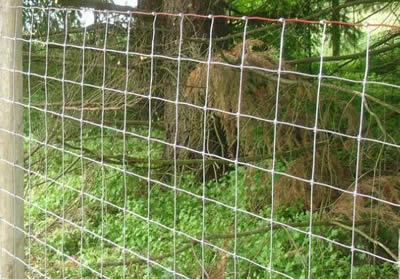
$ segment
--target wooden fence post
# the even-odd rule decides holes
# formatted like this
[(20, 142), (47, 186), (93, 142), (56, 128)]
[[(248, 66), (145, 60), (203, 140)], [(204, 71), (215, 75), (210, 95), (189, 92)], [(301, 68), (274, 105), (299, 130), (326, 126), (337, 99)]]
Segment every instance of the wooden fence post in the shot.
[(21, 8), (16, 9), (15, 6), (22, 6), (22, 0), (1, 0), (0, 3), (0, 279), (20, 279), (24, 278), (24, 241), (23, 226), (24, 216), (23, 191), (24, 173), (21, 167), (23, 164), (23, 140), (21, 136), (23, 132), (23, 107), (15, 102), (22, 102), (22, 74), (14, 71), (17, 70), (22, 70), (22, 42), (14, 38), (21, 38), (22, 30), (22, 12)]

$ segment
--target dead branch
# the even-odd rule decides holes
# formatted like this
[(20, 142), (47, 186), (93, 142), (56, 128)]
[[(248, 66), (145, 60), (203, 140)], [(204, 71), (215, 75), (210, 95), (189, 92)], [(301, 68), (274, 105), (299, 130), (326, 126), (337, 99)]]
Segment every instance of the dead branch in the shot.
[[(205, 240), (227, 239), (231, 239), (237, 237), (245, 237), (269, 232), (271, 229), (280, 229), (289, 227), (293, 227), (297, 228), (302, 227), (309, 227), (311, 223), (307, 222), (300, 222), (296, 223), (292, 223), (283, 225), (278, 223), (274, 223), (265, 227), (249, 231), (243, 232), (223, 234), (216, 234), (205, 236)], [(124, 265), (141, 264), (145, 264), (147, 260), (141, 259), (133, 259), (135, 260), (120, 261), (103, 263), (103, 267), (110, 267)], [(335, 226), (339, 224), (346, 226), (352, 225), (352, 222), (339, 223), (338, 221), (322, 221), (318, 222), (313, 222), (313, 226)], [(176, 254), (181, 253), (189, 249), (195, 245), (201, 244), (200, 242), (193, 240), (189, 240), (182, 243), (189, 243), (176, 250)], [(151, 257), (150, 260), (157, 261), (170, 257), (175, 254), (173, 252), (169, 252), (155, 257)], [(360, 221), (356, 222), (356, 225), (366, 225), (370, 223), (370, 220), (366, 221)]]

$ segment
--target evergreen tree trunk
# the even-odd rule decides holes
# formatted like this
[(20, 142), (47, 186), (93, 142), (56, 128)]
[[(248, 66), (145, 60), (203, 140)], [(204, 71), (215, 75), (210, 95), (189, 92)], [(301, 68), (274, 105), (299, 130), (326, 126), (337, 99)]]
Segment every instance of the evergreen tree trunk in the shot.
[[(341, 36), (340, 29), (340, 25), (336, 24), (332, 24), (332, 55), (335, 56), (339, 56), (340, 54)], [(332, 6), (333, 10), (332, 15), (332, 21), (339, 21), (340, 19), (340, 10), (336, 8), (340, 5), (339, 0), (332, 0)]]
[(151, 11), (159, 11), (162, 6), (162, 0), (141, 0), (139, 1), (138, 2), (138, 7), (137, 5), (138, 10)]
[[(214, 5), (214, 0), (168, 0), (164, 2), (162, 9), (164, 12), (175, 13), (190, 13), (207, 15), (208, 14), (224, 14), (224, 8), (221, 3)], [(168, 54), (173, 54), (177, 55), (179, 46), (179, 39), (180, 34), (179, 29), (181, 17), (168, 17), (166, 24), (168, 26), (173, 26), (176, 28), (171, 32), (163, 32), (162, 41), (164, 44), (163, 52)], [(176, 108), (174, 104), (169, 103), (165, 103), (164, 110), (164, 120), (166, 141), (170, 143), (174, 143), (176, 124)], [(210, 30), (209, 21), (205, 21), (201, 26), (192, 26), (195, 24), (200, 24), (200, 21), (193, 22), (189, 25), (189, 21), (185, 20), (183, 27), (183, 38), (184, 40), (192, 36), (195, 31), (197, 37), (202, 36), (208, 38)], [(165, 86), (164, 98), (170, 100), (176, 101), (176, 84), (172, 82)], [(218, 22), (214, 27), (214, 36), (222, 36), (227, 30), (225, 23)], [(173, 158), (173, 148), (166, 148), (164, 151), (164, 158), (169, 159)], [(184, 81), (185, 75), (182, 75), (180, 81), (181, 85)]]

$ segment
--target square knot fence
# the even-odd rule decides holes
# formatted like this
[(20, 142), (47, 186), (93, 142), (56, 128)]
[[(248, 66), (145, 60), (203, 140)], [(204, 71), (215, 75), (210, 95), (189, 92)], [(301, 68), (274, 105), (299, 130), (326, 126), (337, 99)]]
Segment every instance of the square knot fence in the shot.
[[(207, 15), (205, 4), (176, 10), (165, 4), (164, 10), (127, 7), (88, 0), (85, 8), (62, 2), (50, 7), (37, 6), (36, 1), (7, 1), (0, 2), (0, 278), (291, 278), (400, 278), (400, 66), (400, 26), (380, 24), (349, 23), (336, 14), (348, 1), (334, 9), (327, 7), (304, 19), (243, 16), (247, 10), (219, 10), (218, 15)], [(333, 14), (332, 20), (319, 20), (329, 12)]]

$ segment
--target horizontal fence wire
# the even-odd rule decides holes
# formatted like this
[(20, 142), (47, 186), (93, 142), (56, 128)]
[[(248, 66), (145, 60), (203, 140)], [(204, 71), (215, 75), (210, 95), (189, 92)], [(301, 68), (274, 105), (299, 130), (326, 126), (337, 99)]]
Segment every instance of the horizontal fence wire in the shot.
[[(166, 13), (162, 12), (123, 11), (17, 6), (11, 9), (24, 15), (22, 36), (0, 34), (0, 43), (12, 42), (15, 54), (23, 57), (22, 67), (0, 67), (0, 73), (13, 75), (14, 83), (20, 76), (23, 83), (23, 98), (16, 100), (16, 93), (0, 96), (0, 107), (14, 107), (23, 112), (23, 123), (14, 123), (12, 130), (0, 124), (0, 136), (23, 142), (23, 161), (0, 157), (0, 162), (24, 176), (24, 195), (0, 186), (2, 196), (24, 204), (24, 227), (17, 226), (14, 220), (0, 219), (0, 223), (12, 229), (14, 236), (21, 233), (25, 239), (24, 256), (20, 257), (5, 247), (0, 247), (4, 256), (12, 259), (15, 266), (22, 265), (28, 278), (347, 278), (397, 278), (400, 274), (399, 246), (400, 242), (400, 189), (398, 169), (400, 147), (398, 94), (400, 86), (395, 69), (386, 71), (379, 67), (385, 58), (398, 55), (398, 39), (383, 47), (375, 46), (382, 36), (398, 32), (400, 26), (381, 24), (358, 24), (339, 21)], [(332, 25), (358, 33), (359, 42), (341, 58), (329, 55)], [(300, 41), (296, 43), (297, 32), (307, 32), (314, 45), (306, 56)], [(237, 32), (218, 37), (218, 24), (231, 24)], [(89, 24), (84, 24), (91, 15), (96, 19)], [(20, 43), (23, 53), (16, 53)]]

